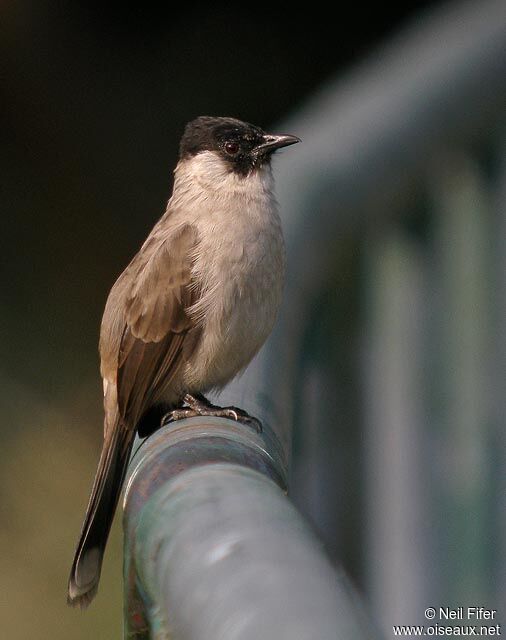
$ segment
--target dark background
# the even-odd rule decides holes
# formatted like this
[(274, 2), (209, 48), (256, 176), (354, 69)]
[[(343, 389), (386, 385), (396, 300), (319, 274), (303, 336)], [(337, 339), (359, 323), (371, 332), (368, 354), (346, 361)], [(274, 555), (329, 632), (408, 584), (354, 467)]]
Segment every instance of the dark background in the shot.
[(2, 292), (0, 381), (3, 412), (4, 467), (0, 473), (0, 542), (7, 558), (0, 591), (8, 637), (118, 637), (120, 621), (120, 541), (117, 530), (112, 539), (99, 596), (89, 614), (82, 618), (65, 607), (66, 576), (101, 441), (101, 384), (98, 372), (97, 342), (100, 318), (108, 290), (164, 208), (170, 194), (179, 138), (185, 123), (198, 115), (230, 115), (269, 128), (297, 109), (312, 92), (360, 61), (408, 20), (417, 19), (426, 8), (440, 3), (424, 1), (405, 3), (402, 8), (354, 3), (335, 5), (336, 15), (315, 4), (281, 10), (252, 3), (164, 6), (153, 4), (7, 1), (0, 8), (0, 107), (2, 134), (0, 210)]

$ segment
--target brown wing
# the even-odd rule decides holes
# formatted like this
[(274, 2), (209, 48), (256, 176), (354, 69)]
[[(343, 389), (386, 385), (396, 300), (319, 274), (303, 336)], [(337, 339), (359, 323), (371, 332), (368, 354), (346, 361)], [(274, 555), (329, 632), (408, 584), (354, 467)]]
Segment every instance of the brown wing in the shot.
[[(115, 360), (117, 368), (117, 401), (120, 418), (128, 426), (133, 427), (148, 407), (159, 398), (160, 390), (169, 384), (181, 367), (183, 350), (188, 332), (197, 330), (186, 312), (195, 297), (195, 291), (191, 284), (191, 266), (197, 240), (195, 229), (189, 224), (177, 226), (171, 234), (157, 225), (140, 251), (118, 281), (116, 291), (111, 291), (112, 306), (116, 305), (122, 308), (121, 319), (111, 318), (108, 324), (113, 327), (120, 337), (119, 344), (114, 345), (109, 357)], [(106, 348), (101, 346), (103, 375), (107, 376)]]

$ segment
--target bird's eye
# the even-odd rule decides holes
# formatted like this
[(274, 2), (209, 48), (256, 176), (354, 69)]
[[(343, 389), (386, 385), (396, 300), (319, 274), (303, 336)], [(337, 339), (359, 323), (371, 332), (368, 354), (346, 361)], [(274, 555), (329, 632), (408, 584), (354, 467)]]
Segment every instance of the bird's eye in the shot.
[(238, 153), (239, 149), (240, 148), (238, 143), (236, 142), (226, 142), (224, 146), (225, 152), (229, 155), (235, 155)]

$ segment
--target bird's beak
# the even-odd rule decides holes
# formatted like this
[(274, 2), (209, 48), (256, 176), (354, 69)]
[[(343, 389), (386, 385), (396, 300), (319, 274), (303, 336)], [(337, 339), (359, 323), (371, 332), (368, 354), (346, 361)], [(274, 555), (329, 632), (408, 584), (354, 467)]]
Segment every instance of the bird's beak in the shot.
[(275, 135), (265, 134), (263, 137), (263, 142), (255, 147), (255, 151), (262, 154), (274, 152), (276, 150), (290, 145), (295, 144), (301, 141), (298, 137), (291, 135)]

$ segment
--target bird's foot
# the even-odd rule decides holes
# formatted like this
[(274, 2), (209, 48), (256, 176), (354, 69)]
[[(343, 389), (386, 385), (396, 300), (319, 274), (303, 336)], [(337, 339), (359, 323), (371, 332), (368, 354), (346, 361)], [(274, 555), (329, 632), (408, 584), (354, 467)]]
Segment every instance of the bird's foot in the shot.
[(262, 425), (260, 421), (243, 410), (239, 408), (231, 406), (227, 407), (221, 407), (211, 404), (202, 394), (186, 394), (184, 397), (184, 403), (188, 406), (175, 409), (162, 417), (162, 425), (175, 421), (196, 416), (202, 416), (223, 417), (231, 419), (251, 427), (258, 433), (262, 433)]

